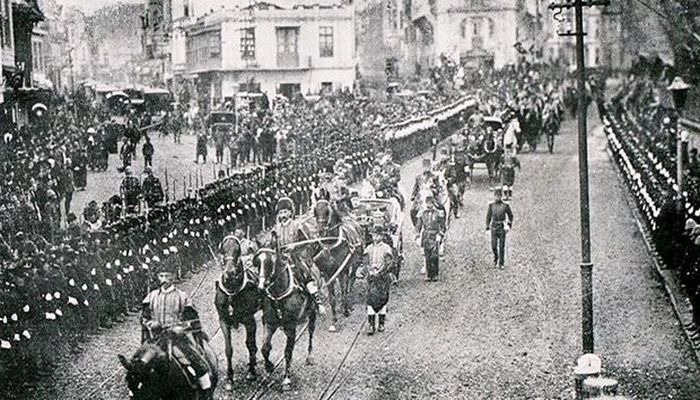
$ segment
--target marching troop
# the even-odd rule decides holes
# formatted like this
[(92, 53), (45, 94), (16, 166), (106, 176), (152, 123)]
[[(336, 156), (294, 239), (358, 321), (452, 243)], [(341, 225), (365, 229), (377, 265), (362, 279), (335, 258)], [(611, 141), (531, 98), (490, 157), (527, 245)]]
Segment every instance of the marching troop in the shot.
[[(296, 217), (309, 211), (320, 201), (328, 201), (343, 221), (352, 217), (358, 194), (354, 187), (368, 181), (374, 198), (392, 199), (402, 213), (408, 206), (416, 238), (424, 253), (423, 271), (428, 281), (439, 280), (439, 265), (451, 218), (458, 218), (462, 195), (472, 182), (476, 152), (501, 152), (494, 171), (502, 185), (494, 189), (495, 201), (489, 205), (486, 226), (491, 232), (495, 266), (504, 267), (506, 234), (513, 223), (513, 214), (506, 200), (512, 197), (522, 135), (534, 152), (533, 130), (540, 132), (558, 124), (561, 117), (557, 94), (546, 78), (522, 70), (532, 87), (521, 95), (513, 96), (522, 81), (516, 77), (506, 81), (511, 87), (499, 83), (480, 94), (479, 109), (469, 118), (461, 112), (454, 113), (433, 128), (387, 141), (375, 135), (380, 126), (407, 111), (390, 102), (382, 112), (377, 104), (348, 99), (302, 108), (293, 125), (274, 129), (285, 130), (301, 129), (290, 139), (288, 156), (220, 178), (177, 202), (165, 203), (162, 186), (148, 164), (143, 182), (133, 176), (129, 164), (123, 166), (124, 177), (116, 204), (123, 208), (101, 210), (94, 201), (84, 210), (85, 221), (80, 225), (73, 215), (64, 231), (54, 227), (45, 235), (44, 220), (9, 218), (17, 227), (13, 236), (0, 238), (0, 254), (2, 258), (0, 302), (0, 362), (18, 371), (36, 370), (36, 364), (50, 360), (37, 355), (50, 354), (51, 341), (36, 340), (54, 337), (61, 332), (72, 332), (66, 337), (78, 344), (81, 336), (107, 327), (134, 312), (142, 312), (145, 342), (158, 342), (157, 331), (188, 321), (186, 332), (198, 329), (188, 322), (198, 319), (186, 295), (172, 283), (206, 267), (217, 254), (217, 246), (226, 236), (248, 241), (246, 256), (263, 246), (283, 250), (300, 242), (313, 241), (316, 236)], [(400, 228), (386, 210), (375, 210), (371, 223), (363, 226), (362, 261), (351, 267), (353, 278), (366, 278), (367, 334), (384, 331), (391, 287), (397, 282), (403, 255), (399, 242)], [(313, 255), (302, 252), (289, 261), (302, 290), (312, 299), (318, 313), (324, 314), (324, 282)], [(423, 161), (424, 170), (415, 183), (410, 200), (404, 199), (399, 188), (401, 162), (429, 149), (434, 141), (449, 138), (448, 150)], [(205, 391), (215, 385), (207, 367), (206, 337), (193, 336), (175, 345), (183, 359), (192, 363), (197, 384)], [(502, 126), (495, 129), (484, 122), (487, 117), (498, 114)], [(436, 103), (432, 99), (413, 109), (421, 110)], [(147, 204), (147, 213), (138, 212), (141, 199)], [(341, 125), (352, 131), (347, 135), (339, 134)], [(152, 157), (152, 149), (144, 149), (145, 159)], [(290, 106), (279, 112), (289, 116)], [(308, 135), (315, 130), (322, 132), (319, 136)], [(247, 268), (255, 268), (248, 257)], [(323, 142), (309, 145), (323, 136)]]

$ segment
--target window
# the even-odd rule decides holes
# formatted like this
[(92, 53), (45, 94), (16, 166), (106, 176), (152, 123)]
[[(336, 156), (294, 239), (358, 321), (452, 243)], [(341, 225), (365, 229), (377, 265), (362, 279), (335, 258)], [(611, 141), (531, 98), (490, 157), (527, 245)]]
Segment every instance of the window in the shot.
[(460, 24), (460, 34), (462, 38), (466, 38), (467, 27), (468, 25), (468, 19), (464, 19)]
[(255, 28), (245, 28), (241, 30), (241, 40), (240, 44), (241, 50), (241, 58), (244, 60), (255, 60)]
[(323, 26), (320, 29), (319, 33), (320, 53), (320, 57), (333, 57), (333, 27)]
[(333, 83), (331, 82), (322, 82), (321, 85), (321, 89), (322, 93), (332, 93), (333, 91)]
[(211, 58), (216, 58), (220, 55), (221, 51), (221, 44), (220, 35), (221, 34), (218, 33), (214, 34), (210, 34), (208, 40), (209, 54)]
[(493, 37), (493, 36), (495, 32), (495, 26), (494, 22), (492, 18), (487, 18), (488, 36), (489, 38)]
[(2, 43), (0, 43), (3, 48), (13, 48), (12, 27), (12, 11), (11, 4), (10, 0), (0, 0), (2, 7), (2, 20), (1, 18), (2, 30), (1, 34), (2, 36)]
[(278, 66), (285, 67), (298, 67), (299, 64), (297, 46), (298, 48), (298, 35), (299, 29), (295, 27), (284, 27), (280, 28), (277, 28), (276, 32), (277, 40), (277, 52)]
[(473, 30), (472, 32), (473, 36), (480, 36), (481, 28), (481, 21), (478, 19), (474, 19), (472, 26)]
[(184, 3), (183, 7), (184, 7), (183, 13), (185, 17), (189, 17), (189, 0), (185, 0)]

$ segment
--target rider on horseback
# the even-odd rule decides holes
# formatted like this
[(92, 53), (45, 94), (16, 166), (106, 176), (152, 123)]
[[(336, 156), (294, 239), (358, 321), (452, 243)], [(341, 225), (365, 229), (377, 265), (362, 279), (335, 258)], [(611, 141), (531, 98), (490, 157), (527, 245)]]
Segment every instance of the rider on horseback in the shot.
[[(294, 203), (289, 197), (283, 197), (278, 200), (277, 207), (277, 222), (273, 229), (273, 234), (278, 246), (282, 247), (290, 245), (300, 241), (308, 240), (310, 236), (304, 227), (299, 221), (292, 218), (294, 211)], [(320, 314), (324, 314), (325, 312), (319, 290), (321, 283), (321, 277), (319, 269), (305, 251), (297, 252), (299, 262), (293, 264), (299, 267), (300, 279), (309, 293), (314, 299)]]
[(194, 379), (202, 390), (207, 390), (212, 386), (211, 375), (205, 354), (206, 350), (205, 345), (209, 340), (202, 331), (197, 312), (186, 293), (176, 288), (174, 282), (176, 267), (172, 262), (164, 265), (157, 271), (157, 277), (160, 287), (149, 293), (142, 303), (142, 324), (147, 330), (146, 340), (154, 343), (165, 349), (172, 347), (172, 354), (174, 359), (184, 371), (186, 370)]

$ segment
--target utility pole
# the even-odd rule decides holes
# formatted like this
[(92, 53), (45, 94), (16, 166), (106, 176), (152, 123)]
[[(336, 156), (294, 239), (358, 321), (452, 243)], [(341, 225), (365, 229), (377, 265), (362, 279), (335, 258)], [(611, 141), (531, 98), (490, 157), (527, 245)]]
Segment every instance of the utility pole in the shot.
[(574, 0), (558, 4), (554, 3), (550, 4), (549, 8), (556, 11), (554, 15), (555, 20), (560, 22), (564, 20), (557, 18), (564, 9), (574, 9), (575, 15), (575, 32), (556, 32), (561, 36), (575, 36), (576, 42), (577, 83), (578, 95), (578, 142), (580, 201), (581, 256), (580, 271), (581, 275), (582, 307), (582, 347), (585, 354), (594, 352), (593, 307), (593, 296), (592, 279), (593, 265), (591, 261), (590, 236), (590, 214), (587, 148), (587, 109), (586, 76), (584, 46), (584, 38), (586, 34), (583, 30), (583, 7), (600, 6), (609, 6), (609, 0)]

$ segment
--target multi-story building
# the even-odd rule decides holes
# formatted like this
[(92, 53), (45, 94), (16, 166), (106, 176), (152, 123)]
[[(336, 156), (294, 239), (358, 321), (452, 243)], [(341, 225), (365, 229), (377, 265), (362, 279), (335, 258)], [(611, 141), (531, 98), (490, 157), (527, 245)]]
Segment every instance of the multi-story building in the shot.
[(44, 17), (35, 0), (0, 0), (2, 16), (2, 21), (0, 42), (2, 42), (2, 106), (0, 106), (0, 125), (7, 124), (22, 124), (26, 123), (29, 109), (35, 93), (26, 89), (31, 87), (34, 68), (32, 43), (33, 31), (36, 23), (42, 21)]
[[(272, 0), (265, 3), (245, 2), (250, 4), (212, 10), (182, 27), (186, 40), (184, 75), (196, 78), (201, 96), (207, 99), (207, 106), (215, 106), (241, 91), (259, 90), (271, 97), (277, 93), (290, 96), (296, 93), (320, 92), (353, 87), (355, 76), (355, 40), (352, 8), (335, 1)], [(304, 3), (314, 3), (311, 7)]]
[(395, 79), (400, 76), (407, 76), (412, 75), (416, 72), (414, 47), (411, 42), (410, 8), (405, 0), (360, 0), (354, 3), (355, 10), (356, 42), (358, 71), (364, 82), (384, 82)]

